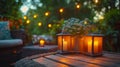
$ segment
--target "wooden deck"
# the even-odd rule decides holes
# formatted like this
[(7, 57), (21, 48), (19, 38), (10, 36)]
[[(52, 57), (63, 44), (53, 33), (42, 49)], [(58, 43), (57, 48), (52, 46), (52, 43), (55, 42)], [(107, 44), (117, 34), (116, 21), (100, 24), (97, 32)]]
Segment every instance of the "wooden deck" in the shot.
[(120, 67), (120, 54), (113, 53), (109, 53), (107, 52), (106, 54), (106, 52), (102, 55), (104, 56), (98, 57), (92, 57), (81, 54), (71, 54), (63, 55), (59, 54), (49, 55), (45, 55), (45, 54), (37, 56), (31, 57), (32, 60), (41, 64), (43, 64), (48, 67)]

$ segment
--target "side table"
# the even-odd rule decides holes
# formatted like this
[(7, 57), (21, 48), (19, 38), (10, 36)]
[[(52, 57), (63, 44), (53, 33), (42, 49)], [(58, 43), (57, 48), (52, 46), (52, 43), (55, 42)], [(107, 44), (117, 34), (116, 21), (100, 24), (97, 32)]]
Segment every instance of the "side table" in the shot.
[(57, 45), (46, 45), (43, 47), (38, 46), (40, 45), (32, 45), (30, 46), (25, 46), (22, 51), (22, 57), (27, 57), (32, 55), (46, 53), (53, 52), (57, 51), (58, 47)]

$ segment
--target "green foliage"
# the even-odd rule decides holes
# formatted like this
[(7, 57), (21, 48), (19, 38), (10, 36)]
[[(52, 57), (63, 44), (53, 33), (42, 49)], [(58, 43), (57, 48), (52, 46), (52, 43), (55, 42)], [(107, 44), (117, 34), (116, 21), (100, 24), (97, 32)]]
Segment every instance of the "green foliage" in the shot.
[(103, 21), (104, 24), (102, 32), (103, 30), (106, 38), (106, 40), (104, 46), (105, 50), (114, 51), (115, 51), (115, 47), (118, 43), (117, 40), (118, 38), (117, 37), (120, 32), (119, 31), (119, 27), (117, 30), (116, 25), (117, 27), (118, 23), (120, 23), (120, 10), (114, 9), (112, 9), (108, 11), (105, 15), (105, 19)]
[(119, 31), (117, 30), (116, 29), (117, 22), (118, 24), (120, 20), (120, 10), (114, 9), (111, 10), (105, 14), (105, 18), (103, 22), (105, 23), (105, 27), (106, 31), (105, 29), (107, 35), (109, 34), (118, 33), (115, 31)]
[(58, 20), (58, 23), (53, 25), (51, 29), (50, 30), (50, 36), (51, 34), (54, 38), (56, 35), (56, 34), (61, 33), (63, 22), (64, 24), (64, 20), (60, 20), (59, 22)]
[(16, 0), (10, 0), (12, 1), (8, 0), (0, 0), (0, 14), (2, 17), (6, 17), (12, 19), (19, 19), (21, 16), (21, 11), (20, 13), (19, 9), (22, 3), (20, 2), (16, 2)]
[[(65, 0), (59, 0), (61, 1), (57, 0), (43, 0), (39, 1), (44, 4), (43, 5), (42, 7), (37, 6), (38, 5), (34, 2), (34, 0), (32, 2), (32, 3), (35, 7), (36, 5), (37, 7), (37, 10), (31, 10), (33, 9), (29, 10), (29, 12), (27, 14), (28, 19), (32, 20), (31, 21), (29, 25), (25, 25), (30, 33), (33, 34), (46, 34), (44, 33), (54, 34), (58, 32), (57, 30), (60, 30), (60, 27), (57, 27), (57, 24), (60, 24), (61, 27), (61, 23), (58, 22), (62, 20), (60, 19), (67, 19), (72, 17), (76, 17), (82, 19), (86, 18), (87, 17), (91, 17), (92, 13), (91, 14), (91, 9), (87, 7), (86, 8), (83, 4), (84, 0), (79, 1), (75, 0), (74, 1), (72, 0), (68, 2)], [(81, 5), (80, 9), (77, 9), (76, 6), (76, 2)], [(42, 22), (43, 25), (40, 27), (37, 26), (38, 22)], [(61, 8), (65, 9), (64, 10), (62, 14), (59, 12), (60, 7)], [(49, 12), (50, 12), (49, 16), (45, 16), (44, 13), (48, 11)], [(51, 25), (52, 23), (52, 28), (50, 29), (46, 26), (50, 23)], [(38, 16), (35, 20), (33, 17), (34, 13), (35, 14), (39, 15)]]
[(116, 22), (117, 23), (119, 20), (120, 22), (120, 10), (116, 9), (114, 9), (110, 10), (110, 11), (106, 13), (105, 18), (105, 23), (106, 21), (109, 25), (114, 26)]

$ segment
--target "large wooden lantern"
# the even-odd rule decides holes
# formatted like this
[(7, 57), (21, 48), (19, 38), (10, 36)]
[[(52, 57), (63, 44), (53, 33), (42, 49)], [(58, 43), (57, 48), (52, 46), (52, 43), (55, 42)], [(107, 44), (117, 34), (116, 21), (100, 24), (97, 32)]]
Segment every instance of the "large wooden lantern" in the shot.
[(103, 35), (101, 34), (91, 34), (87, 35), (84, 37), (83, 44), (81, 44), (81, 45), (83, 49), (82, 48), (81, 52), (86, 54), (89, 55), (94, 56), (98, 56), (102, 55), (102, 51), (103, 39)]
[(71, 34), (65, 34), (59, 33), (61, 34), (57, 34), (57, 37), (58, 41), (57, 39), (58, 43), (58, 47), (61, 52), (69, 52), (73, 51), (73, 48), (74, 46), (72, 42), (73, 41), (72, 36)]

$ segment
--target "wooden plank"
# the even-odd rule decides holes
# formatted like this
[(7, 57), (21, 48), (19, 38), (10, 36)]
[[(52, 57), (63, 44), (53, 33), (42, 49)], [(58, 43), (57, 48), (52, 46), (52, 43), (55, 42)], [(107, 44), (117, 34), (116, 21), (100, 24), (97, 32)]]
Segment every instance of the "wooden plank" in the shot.
[(39, 63), (42, 64), (43, 64), (48, 67), (70, 67), (70, 66), (63, 64), (53, 61), (50, 60), (42, 57), (35, 59), (33, 59), (34, 61)]
[(63, 55), (54, 53), (52, 53), (56, 55), (52, 55), (48, 53), (48, 55), (45, 54), (44, 56), (44, 54), (36, 57), (30, 58), (33, 60), (40, 63), (47, 65), (47, 67), (119, 67), (120, 65), (120, 55), (119, 54), (115, 55), (117, 54), (113, 54), (105, 53), (103, 56), (99, 57), (92, 57), (81, 54), (75, 54)]
[(45, 56), (49, 55), (53, 55), (57, 53), (58, 52), (49, 52), (51, 53), (46, 53), (34, 55), (27, 57), (25, 58), (29, 59), (33, 59)]
[(82, 62), (84, 61), (79, 61), (74, 59), (62, 57), (55, 55), (51, 55), (49, 56), (45, 56), (45, 58), (59, 62), (60, 62), (71, 65), (75, 67), (103, 67), (103, 66), (90, 63)]
[(120, 64), (120, 60), (118, 59), (114, 59), (106, 57), (102, 56), (104, 57), (98, 57), (97, 60), (103, 60), (101, 61), (111, 62), (116, 64)]
[[(79, 58), (80, 57), (81, 57), (88, 60), (91, 59), (92, 60), (93, 59), (100, 60), (108, 62), (116, 63), (120, 64), (120, 59), (116, 57), (117, 58), (113, 58), (112, 56), (112, 58), (107, 56), (103, 56), (105, 55), (98, 57), (92, 57), (81, 54), (76, 54), (72, 55), (64, 55), (64, 57), (67, 56), (65, 57), (70, 56), (76, 57), (75, 56)], [(59, 55), (60, 55), (60, 54), (59, 53)], [(120, 57), (120, 56), (119, 55), (119, 57)]]
[[(120, 61), (119, 63), (120, 60), (117, 60), (117, 61), (113, 59), (110, 59), (102, 57), (102, 60), (101, 57), (92, 57), (81, 55), (77, 54), (79, 55), (56, 55), (64, 58), (73, 59), (79, 61), (80, 61), (93, 64), (107, 67), (107, 66), (110, 67), (120, 66)], [(113, 60), (114, 60), (114, 61), (113, 62)]]
[(108, 58), (120, 60), (120, 54), (110, 53), (104, 53), (103, 56)]

